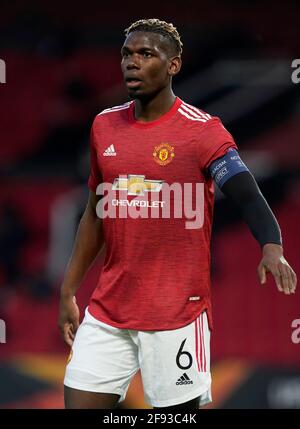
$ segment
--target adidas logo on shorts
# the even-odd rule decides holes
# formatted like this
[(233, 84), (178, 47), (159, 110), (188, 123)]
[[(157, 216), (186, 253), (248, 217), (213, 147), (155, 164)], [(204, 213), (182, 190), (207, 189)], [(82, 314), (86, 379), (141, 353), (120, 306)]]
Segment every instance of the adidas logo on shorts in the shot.
[(182, 385), (193, 384), (193, 381), (189, 379), (189, 378), (185, 372), (181, 377), (177, 380), (176, 385)]

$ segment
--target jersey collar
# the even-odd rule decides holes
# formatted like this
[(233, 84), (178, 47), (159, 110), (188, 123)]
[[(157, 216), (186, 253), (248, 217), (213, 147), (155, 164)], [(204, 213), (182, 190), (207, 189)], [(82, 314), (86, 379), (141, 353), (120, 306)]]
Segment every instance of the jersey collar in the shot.
[(182, 103), (182, 100), (178, 97), (177, 96), (174, 103), (172, 106), (169, 111), (164, 114), (157, 119), (152, 121), (146, 122), (137, 121), (134, 116), (134, 112), (135, 102), (133, 101), (130, 105), (129, 109), (128, 110), (128, 118), (130, 123), (135, 126), (141, 128), (146, 128), (155, 126), (160, 124), (168, 120), (176, 114), (179, 108)]

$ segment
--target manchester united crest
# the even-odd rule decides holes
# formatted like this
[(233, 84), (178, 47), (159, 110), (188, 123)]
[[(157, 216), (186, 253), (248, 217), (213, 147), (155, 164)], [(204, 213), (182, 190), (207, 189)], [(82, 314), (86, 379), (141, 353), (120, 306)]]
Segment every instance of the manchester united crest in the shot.
[(160, 165), (164, 166), (170, 163), (173, 159), (175, 155), (174, 152), (174, 147), (173, 147), (167, 143), (161, 143), (161, 144), (155, 147), (154, 149), (153, 156), (155, 161)]

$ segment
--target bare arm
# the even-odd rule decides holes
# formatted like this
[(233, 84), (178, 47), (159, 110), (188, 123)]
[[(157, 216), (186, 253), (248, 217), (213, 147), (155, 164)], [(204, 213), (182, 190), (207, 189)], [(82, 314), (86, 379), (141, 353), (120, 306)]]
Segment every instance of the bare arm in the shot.
[(73, 342), (79, 323), (79, 310), (76, 303), (75, 294), (94, 260), (104, 246), (104, 238), (102, 224), (102, 219), (98, 218), (96, 212), (96, 206), (98, 201), (98, 197), (94, 192), (90, 191), (88, 202), (84, 213), (82, 217), (78, 228), (72, 253), (66, 270), (64, 279), (61, 288), (61, 294), (59, 316), (58, 324), (66, 343), (71, 346)]

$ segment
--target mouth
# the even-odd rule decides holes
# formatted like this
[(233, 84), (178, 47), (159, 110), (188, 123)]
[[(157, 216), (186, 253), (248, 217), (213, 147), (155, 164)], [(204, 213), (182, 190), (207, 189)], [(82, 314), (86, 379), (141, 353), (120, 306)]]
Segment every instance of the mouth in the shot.
[(130, 88), (136, 88), (140, 86), (142, 82), (140, 79), (136, 78), (130, 78), (130, 77), (125, 79), (127, 87)]

